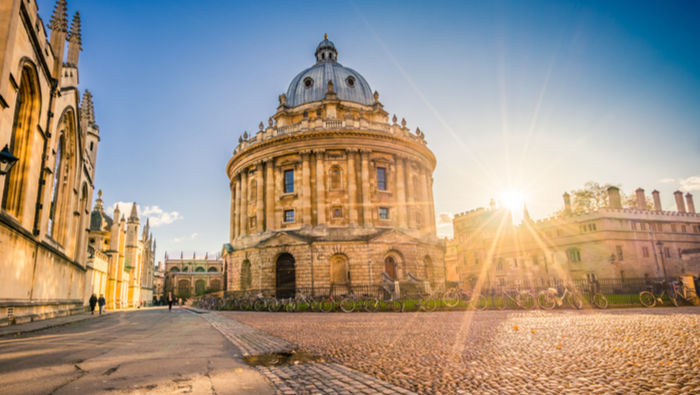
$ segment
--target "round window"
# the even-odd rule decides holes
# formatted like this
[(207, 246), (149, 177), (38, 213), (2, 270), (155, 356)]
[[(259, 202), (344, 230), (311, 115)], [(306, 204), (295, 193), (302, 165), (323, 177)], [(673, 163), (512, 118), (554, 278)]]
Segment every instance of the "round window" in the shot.
[(349, 76), (346, 80), (347, 85), (352, 88), (355, 86), (355, 82), (356, 82), (354, 77), (353, 76)]
[(313, 84), (313, 79), (309, 77), (306, 77), (303, 81), (305, 88), (311, 88)]

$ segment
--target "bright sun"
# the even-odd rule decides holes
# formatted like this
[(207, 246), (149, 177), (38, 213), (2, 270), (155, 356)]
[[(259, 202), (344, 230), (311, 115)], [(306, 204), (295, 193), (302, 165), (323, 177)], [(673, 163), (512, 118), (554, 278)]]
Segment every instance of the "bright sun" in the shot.
[(512, 210), (518, 210), (522, 208), (524, 203), (524, 198), (522, 194), (516, 191), (508, 191), (503, 195), (502, 200), (503, 205)]

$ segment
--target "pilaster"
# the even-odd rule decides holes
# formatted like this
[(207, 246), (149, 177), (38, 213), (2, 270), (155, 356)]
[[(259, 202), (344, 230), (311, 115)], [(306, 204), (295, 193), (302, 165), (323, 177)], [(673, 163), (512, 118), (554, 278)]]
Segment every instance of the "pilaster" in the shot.
[(397, 191), (396, 203), (398, 218), (398, 224), (399, 228), (407, 228), (406, 196), (404, 180), (405, 178), (404, 167), (405, 158), (400, 155), (396, 155), (395, 158), (397, 175), (396, 173), (396, 193)]
[(243, 169), (241, 172), (241, 196), (240, 229), (240, 236), (244, 238), (247, 234), (248, 226), (248, 196), (247, 198), (248, 190), (248, 169)]
[(309, 161), (310, 151), (301, 151), (302, 161), (302, 221), (303, 227), (308, 227), (312, 226), (311, 222), (311, 198), (310, 175)]
[(408, 159), (406, 169), (407, 191), (407, 205), (408, 227), (415, 230), (417, 226), (416, 221), (416, 201), (420, 198), (415, 196), (415, 188), (413, 176), (412, 167), (410, 160)]
[(358, 149), (346, 149), (348, 163), (347, 168), (348, 201), (349, 219), (350, 226), (358, 226), (358, 216), (356, 200), (356, 182), (355, 157)]
[(365, 149), (360, 150), (361, 156), (361, 172), (362, 194), (363, 222), (363, 226), (369, 228), (373, 227), (371, 208), (370, 191), (369, 168), (369, 155), (372, 150)]
[(256, 204), (256, 227), (257, 233), (262, 233), (264, 230), (264, 175), (263, 177), (264, 171), (263, 162), (259, 161), (257, 164), (256, 178), (257, 180), (256, 184), (257, 188), (256, 195), (257, 199)]
[(265, 231), (271, 231), (275, 230), (275, 222), (274, 218), (275, 212), (275, 204), (274, 171), (274, 159), (270, 158), (265, 159), (266, 167), (266, 212)]
[(314, 150), (316, 158), (316, 197), (317, 219), (317, 226), (326, 226), (326, 216), (325, 203), (326, 199), (325, 192), (325, 185), (324, 181), (325, 177), (324, 160), (325, 149)]

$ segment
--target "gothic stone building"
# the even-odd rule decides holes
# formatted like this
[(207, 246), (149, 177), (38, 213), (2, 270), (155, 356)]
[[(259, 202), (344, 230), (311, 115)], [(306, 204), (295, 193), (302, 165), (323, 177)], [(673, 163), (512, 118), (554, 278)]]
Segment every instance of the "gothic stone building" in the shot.
[(224, 287), (224, 275), (223, 271), (224, 263), (222, 259), (217, 255), (210, 258), (208, 253), (198, 259), (194, 253), (191, 259), (185, 259), (182, 253), (179, 260), (170, 258), (166, 252), (164, 260), (165, 261), (164, 284), (164, 296), (170, 291), (176, 297), (186, 298), (197, 295), (201, 295), (208, 291), (221, 291)]
[[(700, 247), (700, 214), (696, 214), (692, 195), (687, 194), (685, 203), (681, 191), (675, 192), (677, 211), (666, 211), (662, 209), (658, 190), (653, 192), (654, 209), (622, 209), (618, 188), (613, 187), (608, 190), (609, 207), (582, 214), (572, 214), (568, 194), (564, 194), (565, 214), (561, 217), (532, 221), (527, 213), (521, 225), (513, 226), (509, 209), (496, 207), (493, 201), (489, 210), (481, 208), (457, 215), (453, 220), (454, 242), (457, 246), (454, 259), (449, 260), (457, 265), (456, 270), (461, 281), (472, 282), (482, 277), (485, 284), (521, 279), (542, 280), (548, 278), (583, 278), (594, 279), (607, 278), (676, 277), (680, 276), (689, 277), (700, 275), (700, 262), (683, 256)], [(637, 207), (647, 207), (644, 192), (641, 188), (636, 191)]]
[(148, 218), (139, 239), (139, 231), (140, 219), (137, 212), (136, 202), (132, 205), (129, 217), (125, 218), (117, 205), (111, 218), (104, 212), (102, 196), (102, 191), (98, 191), (98, 198), (91, 215), (88, 249), (90, 253), (89, 266), (97, 269), (98, 263), (106, 261), (101, 266), (106, 268), (106, 273), (99, 283), (89, 278), (88, 282), (93, 284), (93, 293), (105, 295), (107, 309), (119, 309), (139, 306), (142, 301), (151, 302), (153, 297), (156, 241), (151, 233)]
[(419, 129), (413, 133), (394, 116), (392, 124), (378, 96), (359, 73), (338, 63), (338, 53), (333, 43), (326, 38), (316, 48), (314, 65), (298, 74), (292, 81), (286, 93), (280, 96), (277, 111), (255, 135), (244, 134), (226, 167), (231, 193), (230, 242), (224, 245), (223, 256), (227, 263), (228, 290), (258, 289), (275, 290), (278, 297), (290, 295), (299, 287), (330, 287), (336, 285), (380, 285), (383, 273), (397, 280), (405, 280), (409, 273), (432, 282), (444, 282), (443, 245), (436, 236), (432, 188), (436, 160)]
[(18, 160), (7, 175), (0, 175), (0, 317), (0, 325), (14, 321), (18, 323), (82, 311), (85, 285), (87, 253), (87, 229), (89, 222), (99, 135), (90, 94), (86, 91), (82, 98), (78, 90), (79, 72), (78, 65), (81, 48), (81, 18), (77, 12), (69, 26), (65, 0), (59, 0), (47, 26), (38, 15), (36, 0), (5, 0), (0, 3), (0, 148), (6, 146)]

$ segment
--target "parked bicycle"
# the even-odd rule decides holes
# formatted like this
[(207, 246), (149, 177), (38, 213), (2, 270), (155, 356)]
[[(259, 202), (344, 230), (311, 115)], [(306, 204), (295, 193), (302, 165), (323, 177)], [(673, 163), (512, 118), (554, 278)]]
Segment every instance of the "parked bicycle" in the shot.
[(601, 309), (606, 309), (608, 306), (608, 301), (607, 297), (598, 291), (598, 284), (595, 282), (590, 282), (587, 288), (587, 292), (583, 296), (585, 300), (588, 304), (594, 305)]
[(357, 309), (363, 309), (368, 312), (376, 312), (379, 308), (380, 304), (379, 299), (369, 294), (362, 294), (359, 298), (355, 295), (352, 289), (349, 294), (343, 297), (340, 302), (340, 307), (342, 311), (346, 313), (350, 313)]
[(664, 303), (663, 298), (666, 295), (674, 306), (678, 306), (677, 294), (674, 288), (671, 287), (667, 280), (662, 281), (648, 286), (648, 290), (640, 292), (639, 297), (641, 303), (646, 307), (650, 308), (655, 306), (658, 301), (659, 305)]
[(447, 307), (451, 308), (456, 307), (459, 303), (478, 310), (484, 310), (487, 306), (488, 303), (485, 297), (471, 290), (470, 291), (459, 289), (459, 285), (463, 282), (459, 281), (456, 286), (445, 292), (442, 298), (442, 303)]
[(541, 308), (549, 310), (554, 308), (556, 306), (562, 306), (565, 300), (571, 307), (579, 310), (583, 308), (584, 301), (582, 296), (577, 292), (572, 283), (566, 283), (562, 285), (563, 289), (562, 295), (560, 297), (557, 288), (549, 288), (546, 290), (542, 291), (538, 294), (537, 301)]
[(505, 309), (511, 301), (516, 306), (523, 309), (528, 310), (534, 309), (536, 305), (535, 299), (529, 290), (520, 290), (520, 284), (516, 283), (514, 289), (502, 289), (493, 296), (493, 303), (495, 308), (501, 310)]
[(679, 281), (674, 281), (671, 283), (671, 287), (678, 299), (682, 299), (691, 305), (696, 306), (700, 305), (700, 300), (697, 295), (695, 291), (687, 287), (686, 285)]

